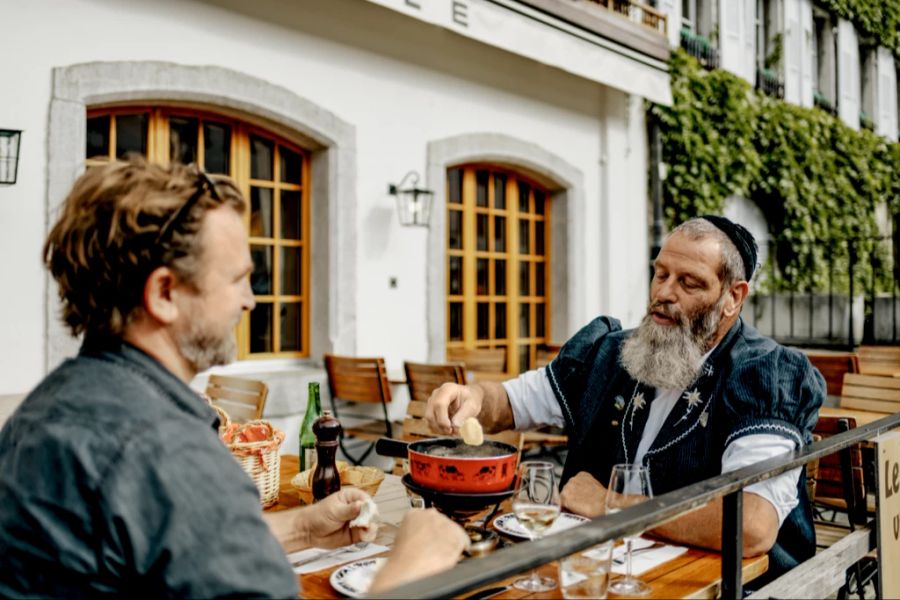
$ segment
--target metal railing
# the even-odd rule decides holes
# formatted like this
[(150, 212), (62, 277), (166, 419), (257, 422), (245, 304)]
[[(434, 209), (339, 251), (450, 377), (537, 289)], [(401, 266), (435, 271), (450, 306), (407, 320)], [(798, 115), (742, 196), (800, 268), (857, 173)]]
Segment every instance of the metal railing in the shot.
[(654, 30), (664, 35), (667, 34), (667, 15), (652, 7), (636, 0), (588, 0), (591, 2), (606, 8), (611, 11), (621, 15), (636, 23)]
[(698, 60), (702, 67), (708, 70), (718, 69), (719, 65), (719, 54), (718, 50), (710, 40), (705, 36), (699, 35), (689, 29), (685, 28), (681, 30), (680, 41), (680, 46), (689, 54)]
[(721, 598), (742, 598), (741, 562), (742, 558), (742, 490), (747, 486), (793, 469), (900, 426), (900, 412), (810, 445), (785, 457), (777, 457), (696, 483), (638, 504), (614, 514), (594, 519), (590, 522), (567, 531), (565, 535), (554, 536), (502, 549), (486, 557), (462, 562), (451, 570), (412, 582), (371, 597), (378, 598), (438, 598), (454, 596), (556, 560), (600, 543), (641, 532), (703, 505), (716, 498), (723, 497), (721, 585)]
[(770, 69), (762, 68), (757, 68), (756, 79), (756, 89), (757, 89), (770, 96), (780, 99), (784, 99), (784, 84), (776, 72)]
[(832, 244), (768, 241), (766, 263), (756, 278), (755, 286), (762, 289), (754, 291), (745, 305), (743, 316), (755, 328), (784, 344), (852, 350), (858, 344), (900, 344), (900, 238), (878, 237), (851, 239)]

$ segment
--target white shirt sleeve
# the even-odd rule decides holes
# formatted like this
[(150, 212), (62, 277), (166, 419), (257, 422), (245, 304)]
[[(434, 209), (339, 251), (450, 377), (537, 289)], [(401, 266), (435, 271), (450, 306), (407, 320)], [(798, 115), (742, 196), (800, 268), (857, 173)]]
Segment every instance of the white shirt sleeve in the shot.
[(545, 425), (564, 427), (565, 423), (560, 405), (551, 387), (545, 366), (540, 368), (523, 373), (516, 378), (502, 383), (507, 393), (512, 410), (515, 429), (521, 431)]
[[(775, 434), (751, 434), (736, 439), (729, 444), (722, 457), (722, 472), (726, 473), (792, 451), (796, 442)], [(788, 515), (799, 503), (797, 486), (802, 466), (774, 477), (748, 486), (743, 491), (754, 493), (762, 497), (772, 504), (778, 515), (780, 526)]]

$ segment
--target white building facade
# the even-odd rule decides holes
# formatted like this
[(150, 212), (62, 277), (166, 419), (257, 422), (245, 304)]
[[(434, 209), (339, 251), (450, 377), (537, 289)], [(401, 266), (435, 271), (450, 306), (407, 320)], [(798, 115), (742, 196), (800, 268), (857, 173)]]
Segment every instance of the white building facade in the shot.
[[(632, 20), (586, 2), (560, 4), (562, 12), (546, 11), (547, 0), (308, 0), (299, 2), (38, 0), (7, 7), (8, 45), (22, 51), (0, 60), (0, 128), (23, 129), (17, 184), (0, 187), (0, 238), (4, 287), (0, 300), (0, 395), (18, 399), (79, 345), (60, 324), (56, 290), (41, 264), (41, 244), (76, 176), (96, 161), (139, 151), (154, 160), (194, 160), (210, 171), (233, 175), (251, 201), (247, 222), (256, 269), (251, 279), (259, 307), (239, 326), (240, 361), (222, 370), (264, 380), (271, 386), (266, 414), (294, 438), (309, 379), (323, 381), (322, 353), (384, 357), (391, 373), (400, 373), (403, 361), (442, 361), (449, 346), (506, 347), (510, 373), (533, 363), (537, 345), (563, 341), (597, 314), (611, 314), (634, 326), (645, 309), (648, 286), (648, 157), (645, 101), (669, 104), (666, 25), (654, 11)], [(419, 186), (435, 191), (429, 227), (401, 227), (388, 188), (411, 170), (419, 176)]]

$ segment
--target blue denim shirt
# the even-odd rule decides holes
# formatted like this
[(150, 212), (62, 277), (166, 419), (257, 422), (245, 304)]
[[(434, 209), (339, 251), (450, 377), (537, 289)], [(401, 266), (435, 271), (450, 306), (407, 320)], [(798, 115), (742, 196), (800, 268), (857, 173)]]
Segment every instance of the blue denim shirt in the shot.
[(217, 416), (193, 391), (151, 357), (124, 342), (101, 345), (85, 344), (79, 356), (59, 366), (29, 395), (0, 432), (0, 596), (91, 597), (102, 595), (207, 598), (225, 596), (289, 597), (298, 594), (297, 581), (280, 546), (262, 519), (257, 489), (216, 435)]

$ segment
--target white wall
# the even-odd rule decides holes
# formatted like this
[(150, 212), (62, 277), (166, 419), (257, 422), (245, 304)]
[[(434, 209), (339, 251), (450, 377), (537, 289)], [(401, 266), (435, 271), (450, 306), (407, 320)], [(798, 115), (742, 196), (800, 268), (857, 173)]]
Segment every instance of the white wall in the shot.
[[(357, 128), (357, 222), (345, 224), (358, 233), (358, 354), (384, 354), (390, 370), (398, 370), (403, 360), (426, 358), (425, 311), (425, 230), (401, 228), (385, 188), (412, 168), (424, 174), (427, 142), (465, 132), (502, 132), (537, 144), (579, 168), (585, 174), (584, 229), (588, 244), (582, 273), (570, 275), (588, 279), (585, 316), (603, 310), (618, 311), (632, 325), (635, 299), (645, 302), (647, 244), (644, 134), (639, 100), (623, 109), (624, 94), (604, 94), (603, 87), (417, 22), (374, 5), (346, 0), (282, 2), (276, 0), (207, 2), (80, 0), (33, 0), (13, 7), (5, 46), (24, 50), (13, 60), (0, 61), (1, 126), (25, 129), (18, 184), (0, 189), (0, 245), (3, 288), (0, 303), (0, 393), (21, 393), (33, 386), (43, 374), (44, 325), (42, 300), (45, 282), (39, 256), (44, 234), (47, 123), (51, 68), (92, 61), (161, 60), (184, 64), (224, 66), (277, 84), (324, 107)], [(609, 171), (604, 186), (600, 184), (604, 143), (616, 169)], [(613, 279), (602, 287), (599, 274), (605, 270)], [(399, 280), (396, 290), (387, 286), (391, 276)], [(616, 241), (601, 252), (601, 239)]]

